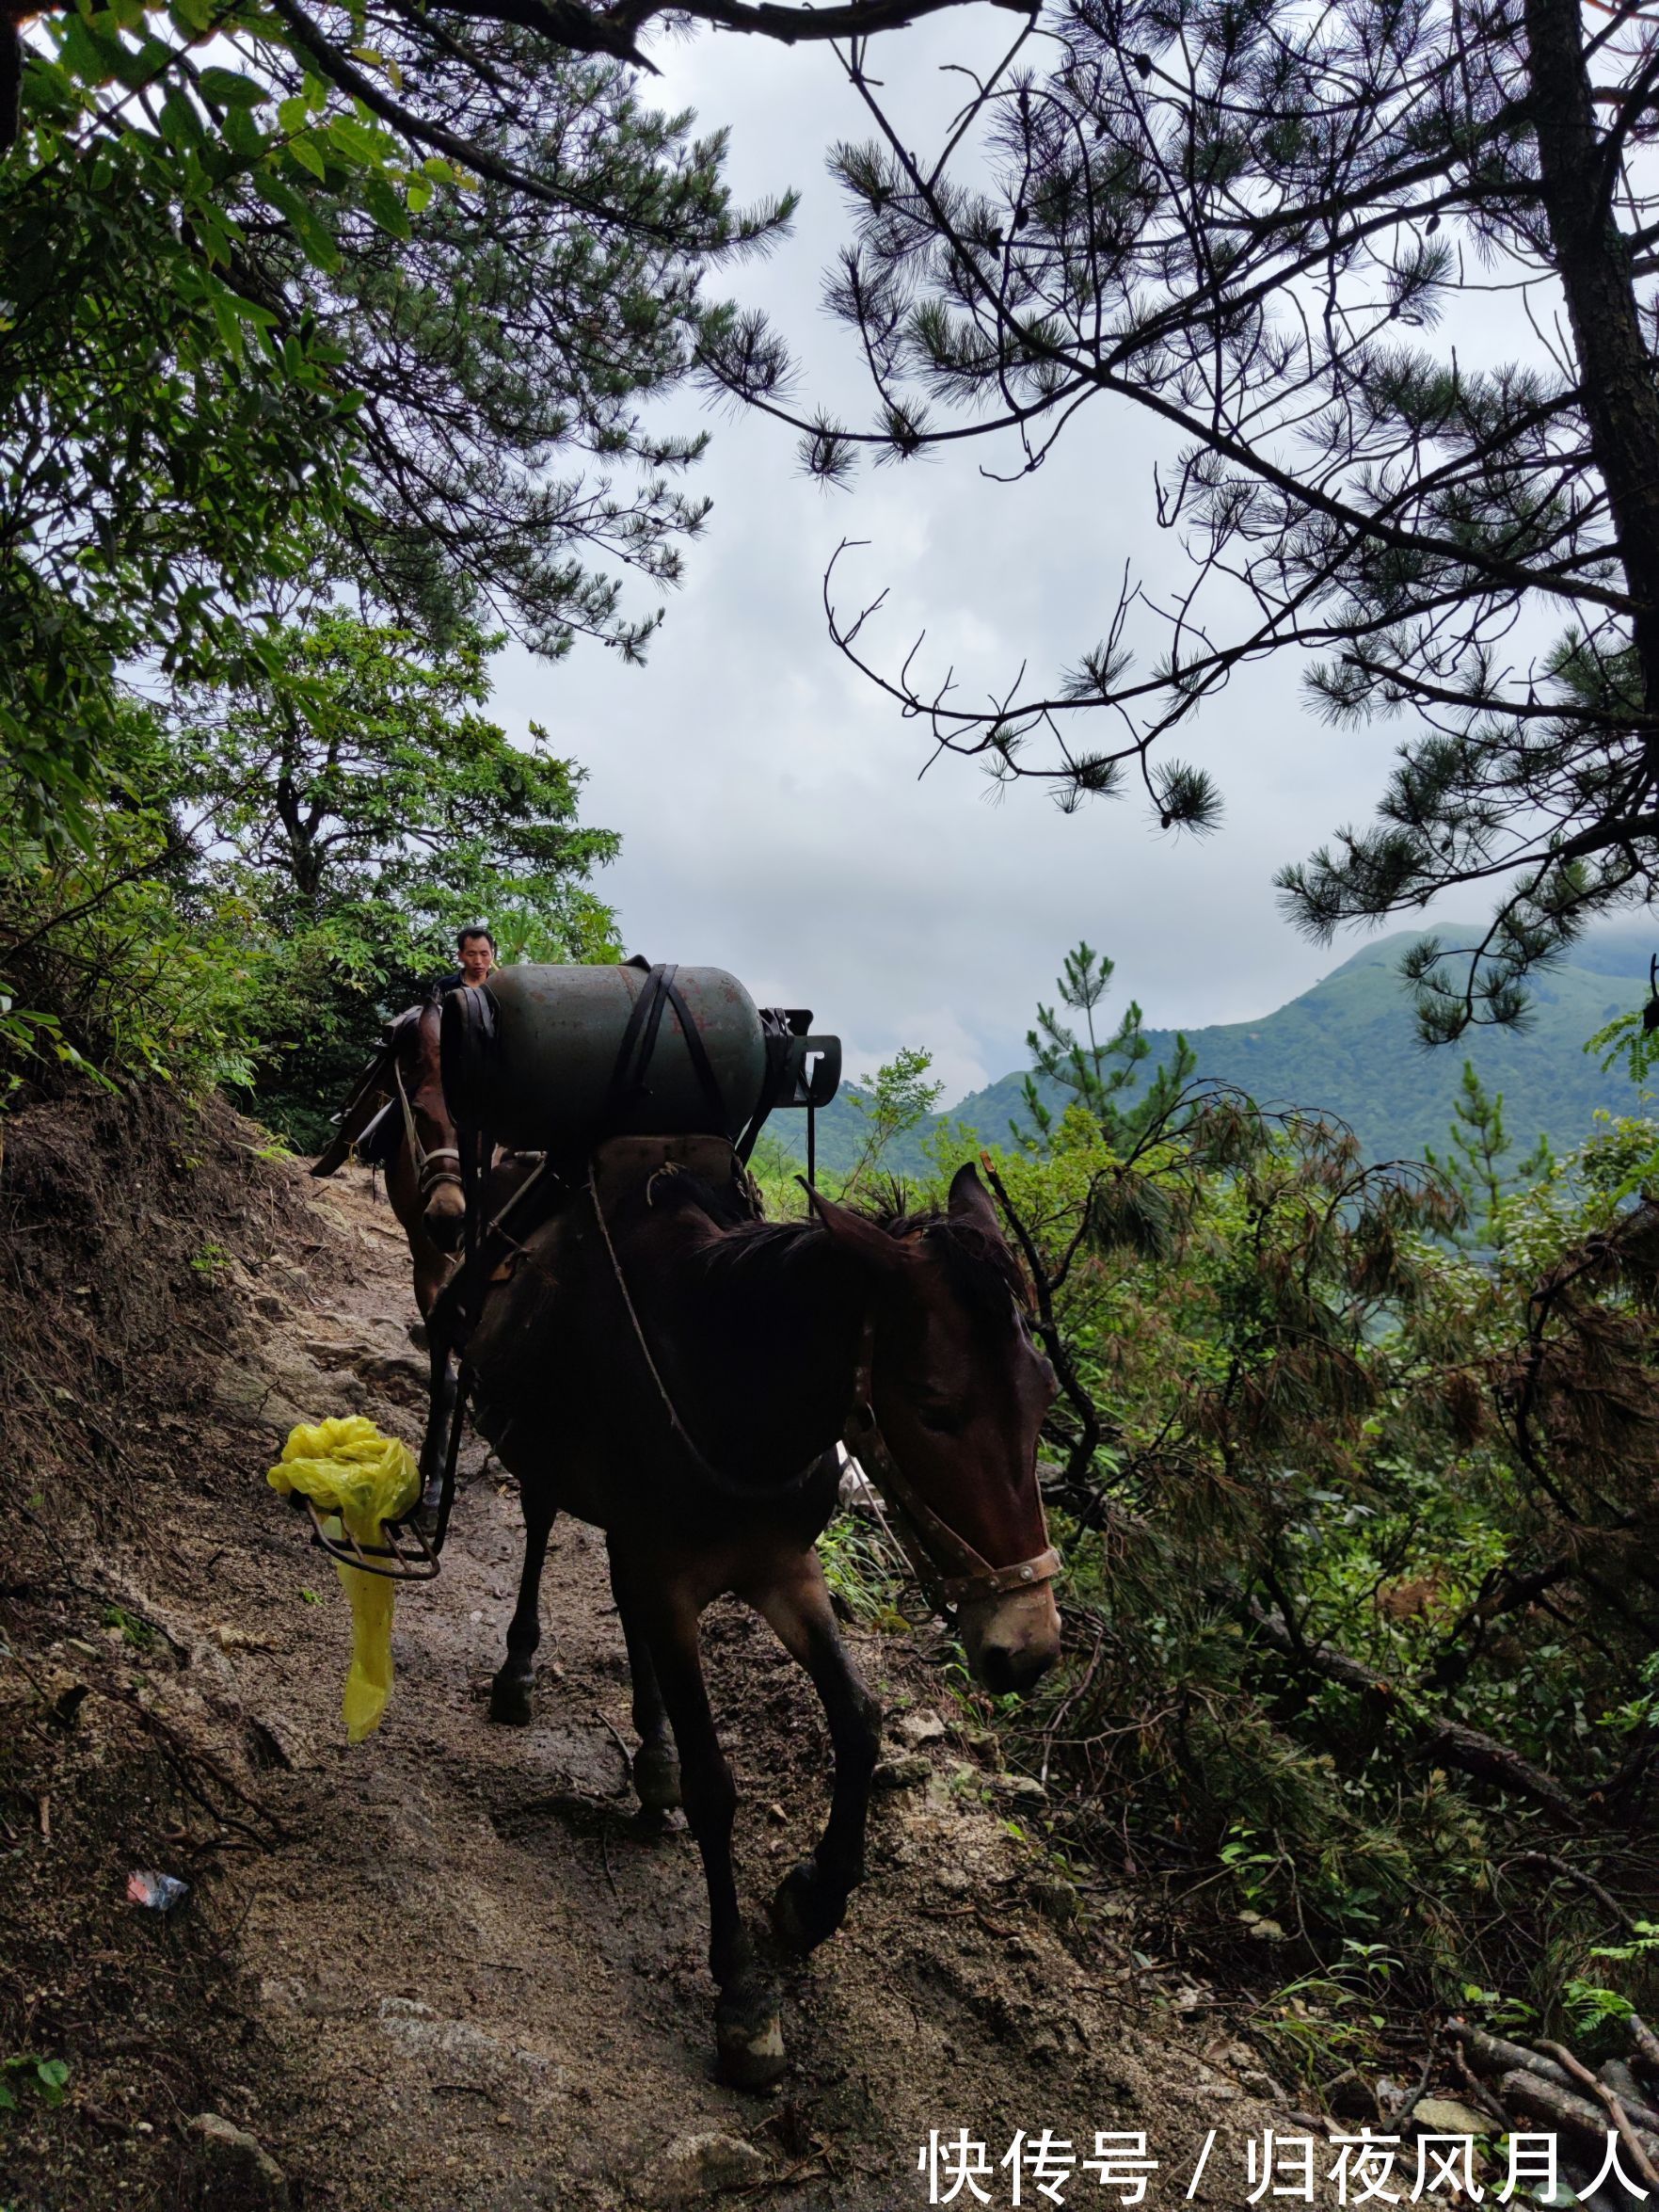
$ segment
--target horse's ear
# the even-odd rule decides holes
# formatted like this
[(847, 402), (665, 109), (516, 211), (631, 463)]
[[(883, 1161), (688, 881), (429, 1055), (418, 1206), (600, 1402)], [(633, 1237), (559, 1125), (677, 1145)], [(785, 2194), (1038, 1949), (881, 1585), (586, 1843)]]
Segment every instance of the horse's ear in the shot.
[(995, 1201), (981, 1181), (974, 1163), (969, 1161), (957, 1171), (949, 1186), (948, 1214), (951, 1221), (972, 1226), (1000, 1242), (1004, 1242), (1002, 1227)]
[(809, 1204), (836, 1246), (871, 1269), (886, 1274), (898, 1273), (905, 1264), (908, 1257), (904, 1245), (873, 1221), (812, 1191), (808, 1193)]

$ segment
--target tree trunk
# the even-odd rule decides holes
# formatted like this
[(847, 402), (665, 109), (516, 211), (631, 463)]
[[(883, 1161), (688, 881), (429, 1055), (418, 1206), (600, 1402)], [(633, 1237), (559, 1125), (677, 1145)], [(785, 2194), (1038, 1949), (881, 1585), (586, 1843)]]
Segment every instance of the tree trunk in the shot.
[[(1659, 392), (1641, 329), (1627, 246), (1612, 216), (1606, 144), (1595, 122), (1579, 0), (1523, 0), (1531, 87), (1529, 105), (1535, 127), (1542, 198), (1573, 335), (1591, 449), (1604, 483), (1628, 587), (1636, 604), (1632, 629), (1649, 711), (1659, 711)], [(1659, 732), (1644, 739), (1649, 789), (1659, 780)]]

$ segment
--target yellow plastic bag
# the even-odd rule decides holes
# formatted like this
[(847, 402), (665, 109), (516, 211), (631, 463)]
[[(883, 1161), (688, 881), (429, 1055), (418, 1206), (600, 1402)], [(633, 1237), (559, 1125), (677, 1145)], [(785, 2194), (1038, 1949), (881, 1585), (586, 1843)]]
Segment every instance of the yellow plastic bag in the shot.
[[(355, 1416), (294, 1428), (286, 1443), (280, 1464), (269, 1470), (267, 1481), (281, 1494), (299, 1492), (337, 1517), (359, 1547), (383, 1545), (383, 1522), (403, 1516), (419, 1499), (420, 1480), (415, 1459), (404, 1443), (386, 1436), (366, 1418)], [(383, 1716), (392, 1683), (391, 1634), (396, 1581), (334, 1563), (352, 1609), (353, 1656), (344, 1689), (343, 1712), (349, 1741), (358, 1743), (375, 1729)]]

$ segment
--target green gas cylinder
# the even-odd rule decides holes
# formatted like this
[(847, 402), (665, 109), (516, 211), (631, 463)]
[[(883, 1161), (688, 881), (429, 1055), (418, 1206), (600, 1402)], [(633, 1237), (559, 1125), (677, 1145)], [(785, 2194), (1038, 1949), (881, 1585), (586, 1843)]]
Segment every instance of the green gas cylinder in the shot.
[[(607, 1135), (711, 1133), (736, 1140), (760, 1103), (769, 1074), (767, 1035), (760, 1012), (741, 981), (718, 968), (680, 966), (653, 970), (630, 963), (617, 966), (520, 965), (498, 969), (484, 987), (455, 989), (444, 1000), (441, 1059), (446, 1098), (455, 1117), (512, 1148), (581, 1155)], [(686, 1039), (687, 1019), (703, 1050), (700, 1057)], [(630, 1024), (641, 997), (647, 999), (644, 1020)], [(662, 974), (673, 983), (672, 998), (651, 980)]]

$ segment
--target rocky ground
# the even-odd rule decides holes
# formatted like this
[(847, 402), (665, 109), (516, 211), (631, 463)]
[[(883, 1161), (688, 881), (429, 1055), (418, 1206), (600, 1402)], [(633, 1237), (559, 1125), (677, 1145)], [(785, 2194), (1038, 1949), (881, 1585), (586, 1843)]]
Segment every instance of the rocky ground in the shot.
[[(45, 1539), (0, 1588), (0, 1922), (14, 1920), (0, 1995), (0, 2209), (134, 2206), (407, 2212), (548, 2212), (692, 2202), (881, 2212), (931, 2201), (918, 2156), (933, 2131), (985, 2144), (982, 2199), (997, 2205), (1129, 2202), (1085, 2170), (997, 2168), (1018, 2131), (1068, 2140), (1080, 2161), (1099, 2130), (1147, 2133), (1154, 2204), (1243, 2204), (1246, 2140), (1285, 2119), (1284, 2098), (1173, 1965), (1136, 1950), (1134, 1899), (1073, 1883), (1044, 1843), (1038, 1786), (997, 1771), (951, 1679), (944, 1637), (851, 1632), (888, 1713), (888, 1758), (874, 1815), (869, 1875), (841, 1935), (786, 1976), (790, 2074), (761, 2098), (714, 2082), (702, 1871), (687, 1832), (642, 1833), (627, 1784), (628, 1690), (623, 1646), (594, 1532), (560, 1523), (548, 1564), (538, 1712), (527, 1731), (490, 1727), (484, 1706), (518, 1571), (516, 1493), (472, 1448), (440, 1579), (398, 1599), (395, 1692), (379, 1734), (349, 1748), (339, 1719), (346, 1615), (330, 1568), (263, 1479), (291, 1422), (358, 1410), (413, 1441), (423, 1382), (403, 1244), (389, 1209), (356, 1170), (320, 1186), (281, 1163), (261, 1167), (261, 1197), (193, 1247), (177, 1298), (189, 1353), (132, 1352), (124, 1372), (56, 1383), (88, 1363), (40, 1369), (40, 1421), (86, 1499), (122, 1467), (120, 1505), (53, 1518), (24, 1470), (4, 1496)], [(734, 1607), (711, 1613), (706, 1633), (717, 1714), (740, 1781), (741, 1872), (756, 1911), (823, 1819), (828, 1743), (810, 1689), (759, 1626)], [(85, 1237), (30, 1309), (103, 1295)], [(192, 1894), (167, 1916), (127, 1899), (132, 1869), (177, 1874)]]

